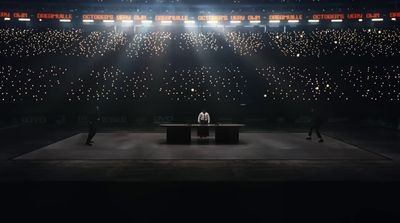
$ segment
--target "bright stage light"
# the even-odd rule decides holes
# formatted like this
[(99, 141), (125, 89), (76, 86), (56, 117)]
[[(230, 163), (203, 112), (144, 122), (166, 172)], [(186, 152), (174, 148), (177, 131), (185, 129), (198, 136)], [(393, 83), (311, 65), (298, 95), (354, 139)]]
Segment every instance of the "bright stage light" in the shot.
[(288, 20), (288, 23), (299, 23), (299, 20)]
[(207, 21), (207, 24), (211, 27), (217, 27), (222, 26), (218, 23), (220, 22), (216, 20), (209, 20), (211, 21)]
[(394, 18), (391, 18), (392, 21), (396, 21), (398, 19)]
[(358, 19), (359, 22), (362, 22), (364, 20), (362, 19)]
[(251, 20), (250, 23), (253, 24), (258, 24), (262, 22), (259, 20)]
[(321, 21), (319, 20), (315, 20), (311, 19), (307, 21), (310, 23), (319, 23)]
[(188, 24), (192, 25), (196, 23), (195, 22), (194, 20), (186, 20), (185, 19), (184, 24)]
[(60, 19), (59, 22), (67, 23), (71, 22), (71, 19)]
[(19, 18), (18, 21), (23, 21), (24, 22), (31, 21), (30, 18)]
[(172, 21), (170, 20), (163, 20), (162, 22), (161, 20), (161, 25), (171, 25), (172, 23)]
[(385, 19), (381, 18), (374, 18), (372, 19), (370, 20), (375, 22), (378, 21), (383, 21)]
[(218, 21), (214, 20), (211, 20), (207, 21), (207, 24), (218, 24)]
[(112, 20), (103, 20), (103, 23), (114, 23), (116, 21)]
[(269, 23), (280, 23), (280, 20), (270, 20)]
[(8, 18), (4, 18), (4, 21), (10, 21), (12, 19), (10, 18), (6, 17)]
[(151, 20), (143, 20), (140, 22), (144, 25), (150, 25), (154, 22)]
[(194, 27), (196, 23), (194, 20), (186, 20), (184, 21), (185, 27)]
[(341, 19), (332, 19), (331, 22), (335, 23), (339, 23), (344, 21)]
[(241, 21), (237, 20), (233, 20), (229, 22), (232, 24), (241, 24)]
[(133, 20), (122, 20), (122, 23), (125, 24), (132, 24), (133, 22)]
[(184, 26), (187, 27), (195, 27), (196, 23), (194, 20), (185, 20), (184, 22)]
[(85, 20), (81, 20), (85, 23), (93, 23), (94, 21), (95, 20), (87, 19), (83, 19)]

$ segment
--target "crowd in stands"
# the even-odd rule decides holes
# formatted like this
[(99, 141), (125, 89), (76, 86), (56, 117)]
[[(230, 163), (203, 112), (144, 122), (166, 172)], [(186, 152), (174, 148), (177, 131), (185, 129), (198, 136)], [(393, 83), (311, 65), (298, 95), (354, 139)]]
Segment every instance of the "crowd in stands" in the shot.
[(369, 101), (400, 101), (400, 65), (391, 65), (389, 66), (377, 66), (357, 67), (351, 66), (345, 70), (341, 69), (340, 72), (340, 77), (343, 78), (343, 81), (349, 84), (348, 90), (351, 90), (351, 94), (358, 98), (362, 98)]
[(171, 32), (146, 32), (144, 33), (136, 33), (131, 37), (127, 43), (128, 46), (126, 50), (126, 55), (132, 58), (136, 57), (136, 58), (144, 56), (148, 56), (150, 57), (155, 56), (159, 56), (163, 54), (167, 51), (167, 47), (170, 42), (171, 38)]
[(305, 68), (290, 66), (274, 67), (276, 66), (268, 66), (270, 67), (256, 68), (257, 73), (262, 77), (265, 89), (263, 97), (267, 100), (278, 100), (283, 101), (287, 100), (292, 101), (309, 101), (320, 100), (320, 99), (329, 101), (329, 100), (343, 97), (346, 101), (348, 99), (343, 91), (341, 91), (341, 85), (339, 85), (333, 75), (321, 67)]
[(266, 100), (295, 101), (313, 101), (317, 100), (330, 101), (374, 101), (387, 102), (400, 101), (400, 65), (391, 65), (389, 66), (364, 66), (360, 67), (350, 66), (343, 67), (339, 69), (329, 69), (325, 67), (316, 67), (306, 68), (290, 66), (282, 66), (280, 67), (272, 66), (256, 68), (257, 73), (264, 81), (264, 97)]
[(188, 51), (193, 50), (197, 52), (202, 51), (216, 51), (223, 50), (223, 44), (221, 41), (221, 34), (219, 34), (215, 32), (186, 32), (174, 37), (176, 38), (173, 39), (178, 42), (178, 45), (179, 49)]
[(229, 32), (225, 34), (226, 41), (228, 42), (230, 48), (232, 48), (237, 55), (244, 56), (252, 56), (257, 54), (257, 53), (262, 51), (266, 46), (266, 41), (263, 40), (263, 36), (262, 33), (258, 33), (252, 32), (254, 33), (246, 32)]
[(139, 100), (148, 97), (148, 93), (150, 89), (149, 85), (153, 80), (153, 75), (146, 66), (141, 72), (132, 71), (132, 73), (127, 73), (113, 66), (108, 67), (101, 67), (94, 69), (87, 75), (77, 75), (73, 77), (68, 86), (66, 94), (69, 101), (73, 102), (86, 101), (107, 101), (130, 100)]
[(396, 28), (388, 29), (381, 28), (337, 29), (326, 29), (307, 31), (287, 31), (247, 32), (239, 31), (221, 32), (211, 31), (174, 33), (165, 31), (137, 32), (133, 33), (121, 31), (85, 31), (81, 29), (50, 29), (42, 30), (27, 28), (1, 28), (0, 33), (0, 57), (30, 57), (42, 55), (51, 55), (92, 57), (103, 56), (110, 52), (116, 52), (131, 58), (148, 57), (164, 55), (170, 50), (169, 46), (174, 42), (178, 46), (175, 50), (191, 51), (196, 52), (202, 51), (211, 52), (232, 50), (238, 56), (254, 56), (276, 52), (280, 55), (294, 58), (299, 57), (303, 58), (307, 57), (342, 56), (394, 57), (400, 55), (400, 29)]
[(329, 68), (322, 66), (305, 67), (301, 66), (268, 66), (256, 68), (252, 71), (245, 70), (237, 66), (192, 66), (181, 68), (168, 67), (156, 77), (148, 66), (136, 71), (125, 71), (115, 66), (104, 66), (93, 69), (87, 74), (77, 74), (65, 68), (55, 66), (35, 68), (16, 68), (12, 66), (0, 66), (0, 102), (47, 102), (52, 93), (63, 96), (60, 100), (75, 102), (98, 101), (139, 101), (158, 95), (172, 101), (187, 102), (217, 101), (226, 102), (238, 102), (256, 93), (256, 100), (298, 102), (318, 101), (347, 101), (396, 102), (400, 101), (400, 65), (382, 65), (378, 66), (346, 66), (335, 68)]
[[(123, 32), (112, 30), (90, 31), (77, 28), (63, 29), (0, 28), (0, 58), (4, 61), (0, 66), (0, 102), (21, 102), (25, 101), (42, 102), (48, 101), (50, 92), (56, 92), (71, 102), (82, 102), (95, 100), (116, 101), (134, 101), (157, 96), (164, 97), (169, 100), (186, 102), (219, 101), (238, 102), (255, 95), (261, 100), (275, 100), (299, 102), (320, 100), (329, 101), (400, 101), (400, 65), (390, 62), (377, 65), (364, 62), (351, 64), (353, 58), (366, 59), (373, 62), (375, 58), (395, 58), (400, 56), (400, 30), (396, 28), (376, 28), (316, 29), (309, 31), (285, 31), (250, 32), (238, 31), (218, 32), (214, 31), (182, 32), (160, 31), (138, 32)], [(187, 61), (181, 64), (181, 60), (175, 60), (173, 65), (147, 63), (143, 64), (132, 62), (135, 58), (148, 58), (166, 55), (175, 56), (174, 52), (201, 52), (200, 57), (210, 55), (216, 52), (225, 54), (220, 57), (210, 57), (209, 60)], [(113, 64), (119, 62), (119, 58), (107, 60), (107, 64), (96, 64), (98, 58), (113, 52), (128, 61), (124, 66)], [(318, 59), (325, 57), (330, 58), (348, 56), (350, 64), (320, 63)], [(93, 62), (89, 69), (80, 69), (70, 62), (72, 58), (85, 58)], [(268, 57), (280, 56), (293, 59), (284, 65), (265, 63)], [(31, 65), (27, 59), (41, 56), (55, 56), (56, 60), (48, 59), (44, 62), (50, 65), (38, 64), (36, 60)], [(312, 63), (297, 63), (297, 58), (309, 58)], [(242, 60), (243, 64), (235, 63), (245, 57), (255, 60)], [(262, 63), (246, 63), (250, 61)]]
[(213, 67), (202, 66), (198, 67), (192, 67), (185, 69), (166, 69), (162, 78), (162, 85), (159, 89), (159, 92), (173, 101), (179, 101), (190, 102), (214, 100), (217, 101), (238, 101), (245, 93), (247, 89), (247, 80), (244, 73), (239, 68), (234, 66), (217, 68)]
[(222, 51), (227, 49), (231, 49), (236, 55), (243, 56), (251, 56), (255, 55), (260, 52), (266, 47), (266, 43), (263, 39), (263, 34), (258, 32), (227, 32), (223, 33), (213, 32), (185, 32), (174, 38), (178, 43), (179, 49), (198, 52), (200, 51), (211, 52)]
[(104, 31), (97, 31), (85, 32), (81, 29), (49, 29), (43, 30), (19, 28), (4, 28), (0, 30), (0, 56), (7, 57), (30, 57), (42, 55), (80, 56), (89, 57), (103, 56), (108, 52), (117, 50), (126, 43), (126, 35), (123, 33)]
[(359, 57), (364, 56), (376, 57), (379, 56), (389, 57), (398, 56), (400, 51), (400, 31), (398, 28), (392, 29), (364, 29), (331, 29), (315, 30), (310, 32), (300, 31), (278, 32), (267, 32), (268, 37), (272, 41), (268, 41), (271, 48), (279, 50), (284, 56), (295, 57), (318, 57), (334, 55), (353, 56)]
[(0, 66), (0, 102), (19, 102), (26, 101), (43, 102), (48, 100), (50, 90), (54, 89), (55, 90), (60, 87), (63, 78), (66, 74), (67, 70), (68, 69), (59, 67), (53, 66), (45, 68), (32, 69), (28, 68), (16, 68), (12, 66)]

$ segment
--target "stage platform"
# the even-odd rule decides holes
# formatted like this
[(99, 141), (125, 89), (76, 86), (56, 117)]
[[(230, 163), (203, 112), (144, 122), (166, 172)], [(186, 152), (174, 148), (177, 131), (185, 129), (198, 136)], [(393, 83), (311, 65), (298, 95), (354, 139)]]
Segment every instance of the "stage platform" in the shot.
[(305, 139), (307, 133), (287, 133), (267, 132), (241, 133), (240, 139), (240, 143), (236, 145), (215, 145), (213, 139), (203, 140), (193, 138), (191, 145), (172, 145), (166, 144), (166, 137), (165, 133), (143, 133), (121, 132), (115, 132), (111, 133), (98, 133), (94, 139), (95, 142), (93, 146), (87, 146), (84, 144), (87, 133), (81, 133), (28, 153), (14, 158), (17, 160), (383, 160), (387, 158), (339, 140), (328, 136), (324, 136), (325, 143), (318, 143), (315, 137), (311, 142)]

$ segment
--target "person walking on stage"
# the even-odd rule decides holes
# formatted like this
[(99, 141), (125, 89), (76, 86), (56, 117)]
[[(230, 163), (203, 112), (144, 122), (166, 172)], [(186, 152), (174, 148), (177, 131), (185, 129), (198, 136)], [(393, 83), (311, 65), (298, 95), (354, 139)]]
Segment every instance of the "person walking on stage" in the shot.
[[(203, 109), (198, 116), (198, 123), (201, 125), (206, 125), (210, 124), (210, 117), (209, 113), (204, 110), (206, 109)], [(199, 126), (198, 129), (198, 136), (201, 138), (210, 136), (209, 135), (209, 130), (208, 126)]]
[(86, 142), (86, 145), (90, 146), (94, 143), (92, 140), (95, 135), (97, 132), (97, 125), (100, 120), (99, 107), (100, 106), (95, 106), (95, 110), (90, 112), (88, 116), (88, 134)]
[(311, 125), (309, 130), (308, 137), (305, 139), (310, 140), (311, 140), (313, 130), (315, 130), (316, 133), (319, 140), (318, 142), (322, 142), (324, 141), (320, 132), (320, 129), (323, 122), (322, 114), (320, 109), (316, 107), (315, 107), (311, 109), (312, 117)]

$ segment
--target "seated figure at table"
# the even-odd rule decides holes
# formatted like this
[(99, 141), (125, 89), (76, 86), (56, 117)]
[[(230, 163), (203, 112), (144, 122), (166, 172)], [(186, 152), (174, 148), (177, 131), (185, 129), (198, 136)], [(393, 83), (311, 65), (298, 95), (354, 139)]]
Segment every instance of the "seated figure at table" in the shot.
[[(206, 125), (210, 123), (210, 117), (209, 113), (206, 112), (205, 109), (203, 109), (198, 116), (198, 123), (201, 125)], [(201, 138), (209, 136), (209, 130), (208, 126), (199, 126), (198, 129), (198, 136)]]

